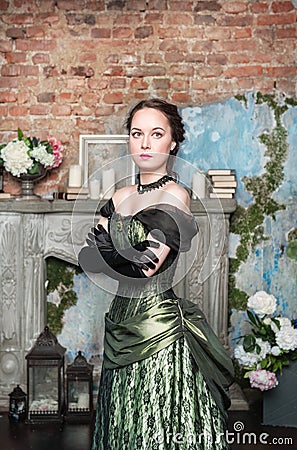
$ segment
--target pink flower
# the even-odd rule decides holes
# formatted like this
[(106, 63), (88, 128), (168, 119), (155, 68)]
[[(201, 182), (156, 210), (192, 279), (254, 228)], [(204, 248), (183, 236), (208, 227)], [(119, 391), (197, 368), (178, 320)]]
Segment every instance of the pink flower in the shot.
[(275, 374), (269, 371), (263, 369), (259, 369), (253, 371), (249, 373), (249, 378), (251, 387), (260, 389), (262, 391), (271, 389), (277, 386), (278, 385), (278, 381)]
[(63, 148), (61, 142), (54, 137), (49, 137), (47, 138), (50, 144), (53, 149), (54, 162), (52, 166), (49, 168), (54, 168), (58, 167), (61, 163), (63, 158)]

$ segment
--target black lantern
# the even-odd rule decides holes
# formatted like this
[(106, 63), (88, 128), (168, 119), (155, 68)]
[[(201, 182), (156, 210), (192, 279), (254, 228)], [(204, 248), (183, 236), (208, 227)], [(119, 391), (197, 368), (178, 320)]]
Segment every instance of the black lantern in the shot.
[(67, 422), (86, 423), (91, 420), (93, 411), (93, 365), (88, 363), (85, 357), (79, 351), (73, 363), (67, 366), (66, 372), (67, 382), (66, 407), (66, 413), (65, 418)]
[(50, 332), (47, 325), (44, 330), (37, 339), (36, 343), (26, 356), (27, 362), (27, 423), (35, 424), (42, 423), (63, 423), (64, 401), (64, 356), (66, 349), (60, 345), (54, 334)]
[(10, 420), (15, 422), (24, 421), (26, 418), (26, 395), (20, 387), (18, 384), (17, 386), (9, 395), (10, 399), (9, 408), (9, 418)]

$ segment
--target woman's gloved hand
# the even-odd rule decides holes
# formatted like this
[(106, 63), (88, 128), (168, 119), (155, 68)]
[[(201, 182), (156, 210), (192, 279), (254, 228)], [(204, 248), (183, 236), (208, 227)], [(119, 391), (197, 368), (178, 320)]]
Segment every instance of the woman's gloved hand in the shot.
[(156, 264), (159, 260), (155, 254), (148, 247), (157, 248), (161, 245), (157, 241), (145, 240), (129, 248), (117, 250), (114, 246), (110, 235), (100, 223), (97, 227), (93, 227), (86, 240), (88, 246), (82, 248), (78, 257), (79, 263), (83, 270), (95, 273), (102, 272), (110, 274), (108, 267), (113, 269), (117, 272), (128, 277), (141, 278), (146, 277), (142, 270), (155, 269)]

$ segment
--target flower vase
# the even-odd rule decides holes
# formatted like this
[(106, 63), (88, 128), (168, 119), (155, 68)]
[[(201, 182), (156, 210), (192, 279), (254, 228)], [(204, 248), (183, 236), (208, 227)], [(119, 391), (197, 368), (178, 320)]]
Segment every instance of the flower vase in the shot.
[(21, 174), (19, 178), (17, 178), (21, 180), (21, 194), (15, 198), (18, 200), (34, 200), (42, 198), (38, 195), (34, 193), (34, 183), (38, 181), (43, 178), (46, 174), (46, 170), (41, 164), (39, 167), (39, 172), (35, 174)]
[(278, 375), (278, 381), (279, 383), (277, 387), (271, 390), (265, 391), (263, 397), (263, 425), (281, 426), (292, 427), (297, 427), (297, 392), (296, 388), (297, 372), (297, 360), (290, 361), (290, 365), (286, 367), (283, 367), (282, 375)]

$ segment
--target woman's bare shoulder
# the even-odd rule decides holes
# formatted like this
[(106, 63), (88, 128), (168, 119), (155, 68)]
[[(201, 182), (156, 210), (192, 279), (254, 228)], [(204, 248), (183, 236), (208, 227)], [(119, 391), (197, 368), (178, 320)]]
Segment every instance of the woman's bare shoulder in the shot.
[(177, 202), (177, 203), (182, 204), (189, 208), (190, 204), (190, 196), (188, 190), (186, 189), (182, 186), (176, 183), (171, 183), (166, 186), (166, 192), (172, 195), (174, 200), (175, 198)]

